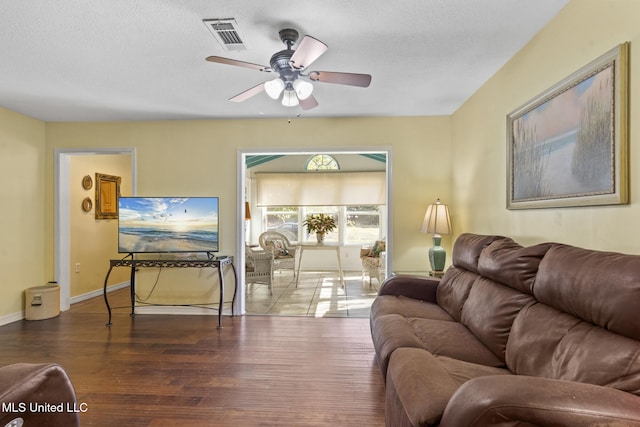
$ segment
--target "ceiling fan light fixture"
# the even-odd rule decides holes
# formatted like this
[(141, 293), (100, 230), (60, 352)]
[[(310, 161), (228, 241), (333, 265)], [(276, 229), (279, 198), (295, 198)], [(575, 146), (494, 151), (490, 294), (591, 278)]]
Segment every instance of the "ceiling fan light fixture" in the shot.
[(293, 87), (296, 93), (298, 98), (302, 100), (307, 99), (312, 94), (313, 90), (313, 85), (309, 82), (304, 80), (298, 79), (293, 82)]
[(280, 94), (284, 89), (285, 86), (283, 81), (279, 78), (269, 81), (265, 82), (264, 85), (265, 92), (269, 95), (268, 96), (275, 100), (279, 98)]
[(298, 105), (299, 101), (295, 91), (290, 89), (286, 89), (284, 93), (282, 100), (282, 105), (286, 107), (293, 107)]

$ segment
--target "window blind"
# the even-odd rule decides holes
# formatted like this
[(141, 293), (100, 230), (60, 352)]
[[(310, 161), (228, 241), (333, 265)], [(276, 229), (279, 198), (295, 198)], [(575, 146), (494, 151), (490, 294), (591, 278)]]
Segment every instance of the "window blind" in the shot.
[(257, 206), (344, 206), (367, 205), (384, 205), (386, 201), (386, 172), (310, 172), (305, 173), (256, 173)]

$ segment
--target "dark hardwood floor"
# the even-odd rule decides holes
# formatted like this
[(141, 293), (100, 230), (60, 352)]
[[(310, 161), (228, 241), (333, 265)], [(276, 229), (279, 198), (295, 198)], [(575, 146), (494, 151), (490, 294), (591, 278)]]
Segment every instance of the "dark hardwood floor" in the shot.
[[(82, 426), (288, 426), (384, 426), (384, 386), (375, 358), (367, 319), (260, 316), (223, 317), (223, 329), (216, 329), (217, 316), (141, 315), (131, 318), (125, 309), (115, 309), (112, 328), (105, 325), (107, 318), (103, 300), (99, 299), (79, 303), (56, 318), (38, 321), (19, 321), (0, 327), (0, 365), (22, 362), (57, 362), (63, 366), (73, 382), (80, 403), (86, 403), (88, 411), (80, 415)], [(109, 300), (114, 305), (126, 305), (126, 292)]]

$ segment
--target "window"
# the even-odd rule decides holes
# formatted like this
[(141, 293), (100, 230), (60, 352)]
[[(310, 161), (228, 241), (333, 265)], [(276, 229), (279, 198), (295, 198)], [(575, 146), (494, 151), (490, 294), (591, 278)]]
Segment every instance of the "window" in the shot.
[(385, 206), (371, 205), (364, 206), (312, 206), (298, 207), (294, 206), (284, 207), (264, 207), (264, 218), (265, 230), (273, 230), (282, 232), (292, 240), (299, 241), (315, 241), (315, 235), (308, 235), (302, 224), (307, 215), (321, 213), (333, 215), (336, 220), (336, 229), (324, 237), (326, 242), (339, 242), (346, 245), (370, 245), (386, 236), (382, 226), (385, 222)]
[(269, 207), (265, 209), (265, 218), (266, 230), (272, 230), (282, 232), (289, 238), (296, 241), (298, 240), (300, 222), (299, 219), (299, 208), (290, 206), (288, 207)]
[(338, 170), (340, 169), (339, 165), (337, 161), (333, 156), (326, 154), (316, 154), (309, 158), (305, 166), (305, 170)]
[[(306, 207), (302, 207), (301, 210), (303, 221), (307, 218), (308, 215), (321, 213), (333, 216), (336, 223), (336, 227), (333, 231), (326, 234), (324, 238), (325, 242), (337, 242), (341, 241), (340, 236), (340, 229), (343, 222), (340, 213), (340, 208), (336, 206), (310, 206)], [(315, 234), (309, 235), (303, 227), (303, 236), (302, 241), (316, 241), (316, 237)]]
[(256, 172), (256, 206), (260, 208), (263, 214), (262, 230), (271, 230), (284, 232), (292, 240), (304, 242), (317, 240), (315, 235), (308, 235), (303, 225), (304, 221), (308, 215), (322, 213), (332, 215), (336, 222), (336, 229), (325, 236), (326, 242), (337, 242), (344, 245), (370, 245), (386, 236), (385, 226), (386, 222), (386, 173), (382, 171), (340, 171), (340, 166), (333, 156), (326, 154), (315, 154), (307, 159), (304, 172)]
[(364, 244), (374, 242), (382, 238), (381, 233), (381, 206), (350, 206), (346, 208), (346, 226), (345, 243), (357, 243)]

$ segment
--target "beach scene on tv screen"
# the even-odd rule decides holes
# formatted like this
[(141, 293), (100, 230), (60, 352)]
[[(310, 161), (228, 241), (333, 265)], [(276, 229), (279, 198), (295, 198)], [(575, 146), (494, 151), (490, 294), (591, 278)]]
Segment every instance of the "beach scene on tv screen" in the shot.
[(163, 198), (155, 197), (147, 198), (129, 197), (119, 198), (118, 246), (121, 253), (132, 253), (149, 252), (153, 253), (172, 252), (218, 252), (218, 199), (201, 197), (189, 198)]

